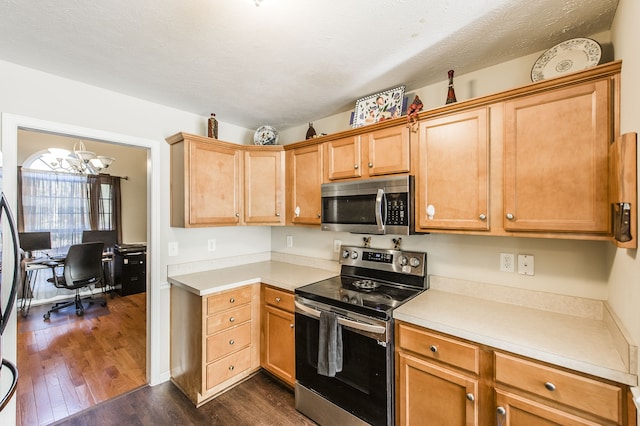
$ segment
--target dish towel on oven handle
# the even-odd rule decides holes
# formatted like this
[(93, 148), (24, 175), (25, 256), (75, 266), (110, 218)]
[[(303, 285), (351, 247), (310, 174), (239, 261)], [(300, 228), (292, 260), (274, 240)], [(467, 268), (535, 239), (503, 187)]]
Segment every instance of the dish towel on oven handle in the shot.
[(336, 373), (341, 372), (343, 365), (343, 356), (342, 327), (338, 323), (338, 316), (332, 312), (321, 311), (320, 316), (319, 325), (318, 359), (317, 370), (318, 374), (330, 377), (334, 377)]

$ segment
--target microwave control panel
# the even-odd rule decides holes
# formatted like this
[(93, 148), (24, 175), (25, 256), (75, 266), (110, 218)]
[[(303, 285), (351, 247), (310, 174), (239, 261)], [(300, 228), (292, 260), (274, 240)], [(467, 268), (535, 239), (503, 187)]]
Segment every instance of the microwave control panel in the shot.
[(385, 225), (389, 225), (408, 226), (409, 215), (408, 212), (409, 206), (406, 193), (397, 193), (395, 194), (386, 194), (386, 210), (387, 216), (385, 221)]

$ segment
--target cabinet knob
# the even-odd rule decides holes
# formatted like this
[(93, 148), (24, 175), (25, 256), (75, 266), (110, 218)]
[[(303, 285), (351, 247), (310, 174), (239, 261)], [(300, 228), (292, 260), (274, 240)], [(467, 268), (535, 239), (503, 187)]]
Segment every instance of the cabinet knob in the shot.
[(278, 303), (282, 300), (281, 299), (280, 297), (276, 297), (275, 299), (276, 303)]
[(292, 328), (292, 329), (296, 326), (293, 324), (294, 323), (290, 324), (290, 328)]
[(485, 221), (487, 217), (485, 214), (481, 214), (480, 213), (479, 218), (481, 221)]
[(232, 338), (230, 341), (229, 339), (229, 344), (232, 345), (236, 344), (235, 343), (235, 342)]
[(229, 303), (235, 303), (235, 299), (233, 297), (229, 299)]
[(354, 164), (354, 169), (358, 169), (359, 167), (359, 165), (358, 164)]
[(437, 353), (438, 349), (435, 345), (430, 345), (430, 347), (429, 348), (432, 353)]
[(238, 217), (241, 215), (239, 213), (235, 213), (235, 216)]
[(278, 217), (280, 216), (280, 213), (276, 212), (275, 216)]
[(515, 216), (511, 213), (507, 213), (506, 216), (507, 219), (510, 220), (514, 220)]
[(295, 217), (299, 217), (300, 216), (301, 210), (299, 206), (296, 206), (295, 210), (294, 208), (294, 213)]
[(473, 394), (472, 393), (468, 393), (467, 392), (466, 397), (469, 401), (475, 401), (475, 398)]
[(500, 406), (498, 406), (496, 410), (498, 415), (504, 416), (506, 413), (506, 411), (504, 407)]
[(369, 162), (368, 165), (369, 168), (373, 168), (373, 163)]
[(321, 218), (321, 214), (319, 212), (317, 215), (317, 218)]
[(229, 322), (233, 323), (234, 321), (235, 323), (235, 317), (230, 317), (229, 320)]
[(552, 383), (550, 382), (546, 382), (544, 385), (547, 390), (552, 392), (556, 390), (556, 386)]
[(228, 371), (232, 371), (236, 368), (232, 365), (230, 365), (228, 369), (230, 370)]

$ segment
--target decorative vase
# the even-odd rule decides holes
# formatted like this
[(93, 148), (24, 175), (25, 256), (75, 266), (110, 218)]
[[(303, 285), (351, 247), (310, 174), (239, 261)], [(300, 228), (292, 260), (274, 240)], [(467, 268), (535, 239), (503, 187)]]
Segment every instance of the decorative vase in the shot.
[(216, 118), (215, 117), (215, 113), (211, 113), (211, 117), (208, 120), (208, 137), (217, 139), (218, 137), (218, 122)]
[(453, 82), (454, 70), (449, 70), (448, 73), (449, 82), (448, 87), (448, 91), (446, 100), (446, 104), (454, 103), (457, 102), (457, 101), (453, 85)]

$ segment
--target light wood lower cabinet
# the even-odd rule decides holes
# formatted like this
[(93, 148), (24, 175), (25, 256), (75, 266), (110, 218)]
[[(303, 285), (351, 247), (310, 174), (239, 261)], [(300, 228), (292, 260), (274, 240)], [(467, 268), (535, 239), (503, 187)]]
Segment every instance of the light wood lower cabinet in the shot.
[(170, 321), (171, 333), (171, 379), (197, 407), (224, 390), (259, 370), (260, 366), (260, 284), (253, 284), (208, 296), (200, 296), (175, 285), (171, 287), (171, 317)]
[(262, 319), (261, 342), (261, 366), (280, 379), (291, 386), (295, 385), (295, 341), (294, 318), (294, 294), (274, 287), (263, 285), (262, 292)]
[(431, 332), (424, 329), (400, 322), (396, 322), (396, 422), (401, 425), (416, 425), (429, 424), (467, 426), (489, 424), (482, 420), (488, 418), (487, 399), (491, 393), (481, 380), (481, 361), (484, 357), (478, 346)]
[(615, 425), (636, 426), (636, 411), (631, 400), (628, 386), (608, 381), (479, 345), (396, 320), (396, 421), (402, 425), (420, 424), (528, 426), (545, 425)]

